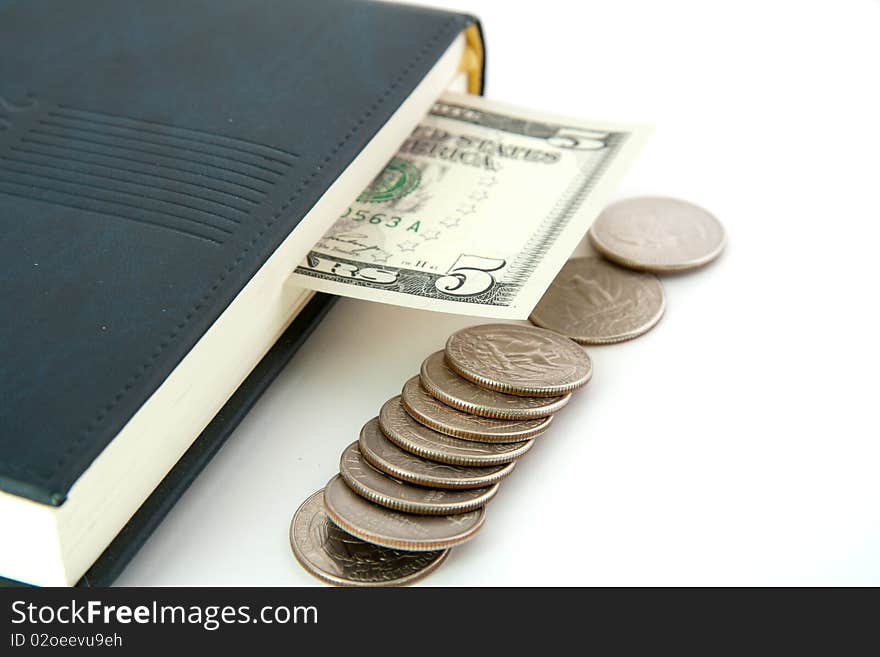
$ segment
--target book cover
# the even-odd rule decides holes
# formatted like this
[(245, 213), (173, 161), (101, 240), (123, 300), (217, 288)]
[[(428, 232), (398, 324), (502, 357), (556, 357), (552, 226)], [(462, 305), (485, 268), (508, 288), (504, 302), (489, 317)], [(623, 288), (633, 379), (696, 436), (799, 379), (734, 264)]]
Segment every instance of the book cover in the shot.
[[(150, 1), (85, 0), (75, 3), (30, 0), (0, 4), (0, 248), (4, 313), (0, 337), (0, 494), (62, 508), (75, 484), (167, 380), (321, 198), (410, 95), (474, 18), (463, 15), (391, 4), (353, 1), (229, 0)], [(293, 324), (293, 332), (312, 329), (326, 300), (308, 306), (307, 321)], [(138, 448), (148, 454), (163, 438), (145, 433)], [(220, 364), (202, 373), (208, 379), (223, 372)], [(228, 345), (227, 358), (236, 358), (236, 345)]]

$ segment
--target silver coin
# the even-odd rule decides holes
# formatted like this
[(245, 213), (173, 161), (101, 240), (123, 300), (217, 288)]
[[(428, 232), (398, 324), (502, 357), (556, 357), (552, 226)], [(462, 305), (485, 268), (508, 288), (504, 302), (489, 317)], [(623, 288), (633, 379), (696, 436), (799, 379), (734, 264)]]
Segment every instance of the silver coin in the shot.
[(563, 267), (530, 316), (530, 321), (539, 326), (561, 333), (582, 344), (610, 344), (634, 338), (647, 332), (659, 322), (665, 309), (665, 295), (661, 282), (652, 274), (630, 271), (596, 257), (581, 257), (569, 260)]
[(552, 415), (566, 405), (571, 398), (571, 394), (551, 397), (534, 397), (511, 395), (482, 387), (458, 375), (446, 364), (444, 351), (437, 351), (423, 361), (420, 372), (421, 383), (427, 392), (443, 403), (468, 413), (485, 417), (509, 420), (521, 420)]
[(447, 489), (465, 489), (480, 488), (497, 483), (509, 475), (515, 467), (515, 461), (502, 465), (478, 467), (469, 467), (436, 462), (410, 453), (400, 448), (388, 439), (380, 429), (378, 417), (369, 421), (360, 431), (359, 446), (362, 456), (377, 469), (398, 479), (424, 486)]
[(409, 584), (427, 575), (436, 569), (448, 556), (449, 550), (426, 552), (410, 552), (396, 550), (368, 543), (345, 532), (331, 522), (324, 510), (323, 489), (308, 497), (295, 513), (290, 526), (290, 543), (294, 556), (308, 572), (326, 582), (341, 586), (397, 586)]
[(552, 416), (522, 420), (504, 420), (473, 415), (446, 405), (429, 395), (421, 385), (419, 376), (415, 376), (405, 383), (401, 396), (404, 407), (411, 416), (421, 423), (435, 430), (448, 435), (476, 441), (497, 443), (518, 442), (537, 436), (545, 432), (552, 421)]
[(417, 552), (443, 549), (464, 543), (475, 535), (485, 522), (485, 512), (483, 508), (461, 514), (436, 516), (417, 515), (398, 512), (374, 504), (353, 492), (337, 474), (324, 488), (324, 508), (330, 520), (346, 532), (370, 543), (394, 549)]
[(405, 451), (432, 460), (455, 465), (472, 466), (487, 466), (510, 463), (525, 454), (534, 444), (534, 439), (516, 443), (484, 443), (460, 439), (443, 434), (419, 423), (408, 414), (403, 406), (401, 397), (397, 396), (386, 402), (380, 410), (379, 419), (380, 428), (389, 440)]
[(703, 266), (718, 257), (724, 248), (726, 238), (724, 228), (718, 220), (703, 208), (679, 199), (660, 197), (639, 197), (618, 202), (605, 209), (593, 224), (588, 233), (592, 244), (604, 257), (630, 268), (659, 273), (688, 271)]
[(496, 494), (500, 484), (474, 489), (452, 490), (438, 489), (420, 486), (398, 480), (383, 473), (368, 463), (359, 450), (358, 442), (354, 442), (345, 449), (340, 460), (340, 474), (350, 488), (366, 499), (378, 505), (402, 512), (423, 515), (445, 515), (468, 512), (486, 505)]
[(592, 376), (591, 360), (581, 347), (571, 340), (555, 332), (531, 326), (512, 324), (485, 324), (473, 326), (458, 331), (448, 338), (445, 351), (447, 364), (459, 375), (486, 388), (516, 395), (533, 396), (556, 396), (573, 392), (586, 384)]

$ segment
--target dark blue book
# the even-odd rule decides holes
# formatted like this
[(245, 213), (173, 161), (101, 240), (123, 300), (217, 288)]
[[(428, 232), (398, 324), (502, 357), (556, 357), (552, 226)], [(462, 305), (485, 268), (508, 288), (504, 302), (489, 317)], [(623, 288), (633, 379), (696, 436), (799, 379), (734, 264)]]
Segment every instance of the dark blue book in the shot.
[(291, 286), (288, 276), (347, 204), (377, 175), (437, 97), (448, 88), (482, 92), (483, 50), (478, 23), (470, 16), (396, 4), (348, 0), (152, 0), (148, 3), (123, 0), (0, 0), (0, 248), (3, 315), (0, 330), (0, 521), (7, 531), (0, 545), (0, 577), (38, 585), (110, 584), (325, 313), (331, 299)]

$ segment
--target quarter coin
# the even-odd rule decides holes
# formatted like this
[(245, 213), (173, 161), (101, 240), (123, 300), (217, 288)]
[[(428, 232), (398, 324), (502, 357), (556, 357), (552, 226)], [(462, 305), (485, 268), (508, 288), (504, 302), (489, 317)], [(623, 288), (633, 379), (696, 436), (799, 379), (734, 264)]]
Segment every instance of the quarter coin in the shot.
[(437, 462), (410, 453), (397, 446), (386, 437), (379, 427), (378, 417), (369, 421), (361, 430), (358, 444), (362, 456), (377, 469), (397, 479), (423, 486), (447, 489), (463, 489), (480, 488), (497, 483), (509, 475), (515, 467), (515, 461), (502, 465), (475, 467), (470, 467)]
[(529, 317), (530, 321), (538, 326), (558, 332), (582, 344), (606, 344), (624, 341), (643, 334), (659, 323), (665, 308), (665, 297), (662, 283), (652, 274), (630, 271), (597, 257), (581, 257), (568, 260)]
[(448, 556), (449, 550), (425, 552), (405, 552), (368, 543), (345, 532), (331, 522), (324, 510), (323, 489), (308, 497), (295, 513), (290, 526), (290, 543), (294, 556), (309, 573), (326, 582), (340, 586), (399, 586), (411, 583), (427, 575), (437, 568)]
[(400, 395), (386, 402), (380, 410), (379, 425), (386, 437), (403, 450), (427, 459), (455, 465), (472, 466), (488, 466), (510, 463), (525, 454), (534, 444), (534, 439), (516, 443), (485, 443), (460, 439), (443, 434), (419, 423), (404, 410)]
[(409, 514), (391, 510), (372, 503), (353, 492), (337, 474), (324, 488), (324, 508), (330, 520), (346, 532), (370, 543), (394, 549), (419, 552), (448, 548), (465, 542), (474, 536), (484, 523), (485, 517), (484, 508), (461, 514), (432, 516)]
[(663, 197), (640, 197), (621, 201), (606, 208), (592, 225), (588, 233), (592, 245), (605, 257), (629, 268), (658, 273), (682, 272), (701, 267), (718, 257), (724, 248), (726, 239), (724, 228), (718, 220), (703, 208), (682, 200)]
[(403, 482), (387, 475), (376, 469), (365, 460), (358, 447), (358, 442), (353, 442), (343, 453), (340, 460), (340, 474), (348, 486), (359, 495), (378, 505), (402, 512), (424, 515), (445, 515), (468, 512), (486, 505), (496, 494), (500, 485), (496, 483), (488, 487), (459, 490), (447, 490), (430, 488)]
[(446, 344), (446, 361), (450, 368), (463, 377), (483, 387), (511, 394), (529, 396), (557, 396), (572, 392), (586, 385), (592, 375), (591, 360), (581, 347), (571, 340), (555, 332), (531, 326), (512, 324), (484, 324), (464, 328), (451, 335)]
[(460, 376), (446, 365), (444, 351), (437, 351), (423, 361), (420, 372), (421, 383), (427, 392), (443, 403), (468, 413), (485, 417), (509, 420), (522, 420), (552, 415), (566, 405), (571, 398), (571, 394), (549, 397), (533, 397), (512, 395), (482, 387)]
[(523, 420), (504, 420), (473, 415), (446, 405), (429, 395), (421, 385), (419, 376), (415, 376), (406, 382), (402, 391), (402, 401), (407, 412), (422, 424), (448, 435), (481, 442), (520, 442), (544, 433), (552, 422), (552, 416)]

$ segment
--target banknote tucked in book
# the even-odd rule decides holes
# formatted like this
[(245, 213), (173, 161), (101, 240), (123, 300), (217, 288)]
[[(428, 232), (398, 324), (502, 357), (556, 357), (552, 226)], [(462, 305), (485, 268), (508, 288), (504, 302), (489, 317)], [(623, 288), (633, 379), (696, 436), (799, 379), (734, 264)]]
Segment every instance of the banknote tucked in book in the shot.
[(349, 297), (430, 310), (496, 318), (526, 319), (581, 239), (638, 152), (650, 130), (644, 126), (626, 126), (561, 117), (504, 105), (484, 98), (449, 93), (441, 97), (377, 178), (349, 205), (293, 273), (292, 282), (303, 287)]

